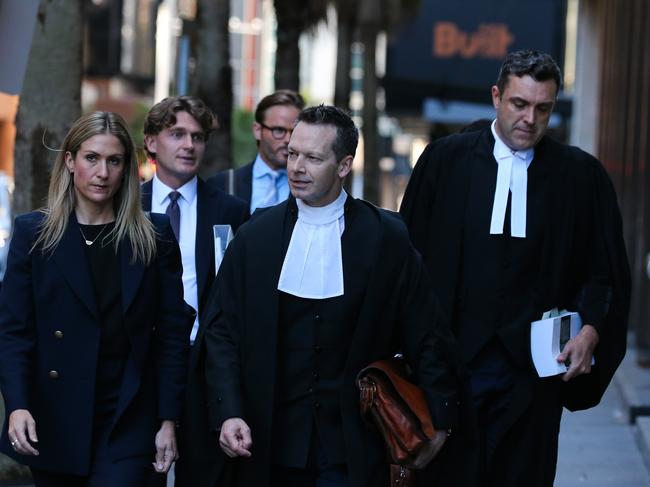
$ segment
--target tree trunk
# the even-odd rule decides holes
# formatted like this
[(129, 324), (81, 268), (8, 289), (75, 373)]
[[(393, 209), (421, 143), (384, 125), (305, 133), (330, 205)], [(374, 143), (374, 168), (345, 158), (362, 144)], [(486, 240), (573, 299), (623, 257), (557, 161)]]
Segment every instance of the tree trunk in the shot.
[(378, 137), (377, 126), (377, 89), (378, 85), (376, 73), (376, 39), (381, 26), (381, 13), (375, 0), (362, 0), (359, 9), (359, 21), (361, 42), (364, 46), (363, 63), (363, 95), (364, 99), (362, 115), (363, 119), (364, 153), (364, 189), (363, 194), (365, 199), (375, 204), (379, 204), (380, 199), (379, 176), (379, 168), (377, 154)]
[(196, 42), (196, 70), (193, 77), (193, 93), (204, 101), (217, 116), (219, 128), (212, 133), (209, 138), (201, 171), (202, 175), (207, 176), (224, 169), (231, 167), (232, 160), (231, 153), (231, 118), (233, 102), (232, 83), (232, 70), (230, 64), (230, 52), (228, 22), (230, 15), (230, 0), (198, 0), (197, 20), (198, 28)]
[(304, 28), (301, 11), (304, 7), (300, 2), (294, 2), (287, 0), (274, 0), (277, 24), (276, 35), (277, 42), (274, 81), (276, 90), (281, 89), (290, 89), (298, 92), (300, 88), (299, 74), (300, 66), (300, 55), (299, 42), (300, 36)]
[(377, 108), (376, 104), (377, 92), (377, 85), (375, 53), (377, 32), (369, 29), (364, 33), (362, 28), (362, 36), (364, 47), (363, 63), (364, 67), (363, 88), (363, 94), (364, 102), (362, 114), (363, 120), (364, 152), (364, 199), (378, 205), (380, 200), (379, 175), (379, 168), (377, 156), (378, 135), (377, 126)]
[(16, 120), (15, 168), (14, 214), (20, 214), (42, 206), (46, 201), (51, 166), (57, 154), (48, 148), (59, 148), (72, 122), (79, 117), (81, 110), (80, 102), (82, 73), (83, 9), (83, 0), (42, 0), (40, 6)]
[(339, 13), (337, 25), (337, 59), (335, 85), (334, 104), (339, 107), (349, 111), (349, 103), (351, 87), (350, 71), (351, 67), (351, 45), (353, 40), (354, 22), (354, 18), (347, 18)]

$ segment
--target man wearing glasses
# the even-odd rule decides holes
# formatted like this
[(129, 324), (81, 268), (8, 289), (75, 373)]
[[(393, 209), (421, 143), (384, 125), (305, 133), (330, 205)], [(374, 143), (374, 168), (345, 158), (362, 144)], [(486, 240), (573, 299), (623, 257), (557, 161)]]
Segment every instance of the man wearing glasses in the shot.
[(278, 90), (262, 99), (257, 106), (253, 126), (253, 133), (257, 142), (258, 152), (256, 159), (252, 163), (235, 170), (231, 169), (217, 174), (209, 181), (227, 192), (248, 202), (251, 214), (259, 207), (268, 207), (282, 202), (288, 198), (289, 190), (286, 167), (289, 141), (296, 119), (304, 106), (304, 99), (297, 93), (290, 90)]

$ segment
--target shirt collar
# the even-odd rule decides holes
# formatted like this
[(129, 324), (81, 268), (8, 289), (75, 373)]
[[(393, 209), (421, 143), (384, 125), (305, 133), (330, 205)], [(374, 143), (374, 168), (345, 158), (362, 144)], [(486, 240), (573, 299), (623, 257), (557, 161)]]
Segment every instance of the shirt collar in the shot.
[(286, 169), (282, 169), (275, 171), (268, 166), (261, 157), (259, 153), (258, 153), (253, 165), (252, 171), (252, 175), (253, 179), (259, 179), (265, 177), (268, 173), (268, 175), (275, 174), (286, 174)]
[(332, 202), (327, 205), (320, 207), (313, 207), (306, 204), (301, 200), (297, 198), (296, 203), (299, 211), (298, 215), (298, 219), (312, 225), (325, 225), (338, 220), (344, 214), (344, 207), (347, 197), (347, 193), (342, 189), (338, 197)]
[[(175, 190), (164, 184), (158, 177), (155, 173), (152, 183), (152, 201), (156, 201), (162, 207), (166, 198), (168, 198), (169, 193)], [(194, 200), (197, 194), (198, 178), (196, 175), (194, 177), (176, 190), (180, 193), (182, 198), (188, 203), (191, 204)]]
[(496, 125), (496, 118), (491, 125), (491, 130), (495, 141), (494, 152), (494, 156), (497, 161), (505, 158), (514, 156), (524, 161), (528, 164), (531, 162), (534, 156), (534, 147), (523, 151), (514, 151), (504, 143), (498, 134), (495, 127)]

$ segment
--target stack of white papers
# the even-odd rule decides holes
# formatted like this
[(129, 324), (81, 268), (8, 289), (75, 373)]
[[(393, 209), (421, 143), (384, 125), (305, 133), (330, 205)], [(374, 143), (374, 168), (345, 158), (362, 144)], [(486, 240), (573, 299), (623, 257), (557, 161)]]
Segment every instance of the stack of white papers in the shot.
[(215, 260), (215, 275), (217, 274), (223, 259), (226, 249), (233, 237), (232, 229), (230, 225), (213, 225), (214, 244)]
[(569, 368), (563, 363), (557, 362), (556, 358), (563, 350), (566, 343), (578, 334), (582, 326), (582, 321), (579, 313), (566, 311), (559, 312), (555, 311), (544, 313), (543, 319), (531, 323), (531, 353), (534, 365), (539, 377), (547, 377), (565, 373)]

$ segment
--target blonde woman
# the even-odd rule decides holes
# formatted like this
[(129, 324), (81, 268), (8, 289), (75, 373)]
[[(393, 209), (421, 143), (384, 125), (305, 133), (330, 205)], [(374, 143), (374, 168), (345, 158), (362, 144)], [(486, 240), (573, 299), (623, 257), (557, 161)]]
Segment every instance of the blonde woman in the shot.
[(187, 338), (192, 321), (183, 302), (180, 253), (166, 215), (147, 215), (141, 210), (138, 173), (133, 141), (121, 116), (110, 112), (93, 112), (78, 119), (69, 131), (53, 167), (46, 208), (16, 218), (0, 303), (0, 385), (6, 408), (6, 419), (0, 442), (0, 451), (31, 468), (36, 486), (143, 486), (153, 468), (165, 473), (177, 454), (174, 425), (179, 417), (186, 374)]

